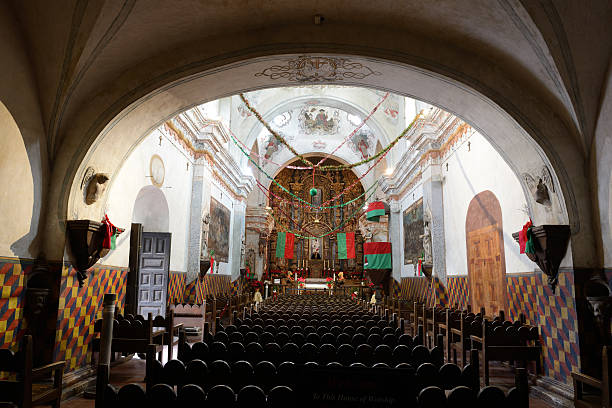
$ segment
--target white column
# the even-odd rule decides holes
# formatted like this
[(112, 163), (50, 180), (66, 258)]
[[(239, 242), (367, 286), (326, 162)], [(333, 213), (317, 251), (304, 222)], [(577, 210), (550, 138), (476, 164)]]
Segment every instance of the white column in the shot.
[(392, 244), (392, 277), (399, 282), (401, 281), (401, 272), (402, 264), (401, 266), (403, 247), (404, 249), (404, 243), (401, 239), (401, 229), (403, 226), (401, 210), (401, 204), (396, 200), (391, 200), (389, 203), (390, 208), (389, 233), (389, 240)]
[(210, 174), (206, 165), (201, 163), (195, 163), (193, 166), (193, 171), (192, 192), (189, 225), (188, 256), (187, 267), (187, 284), (196, 279), (200, 271), (200, 259), (202, 244), (202, 223), (203, 215), (209, 212), (210, 202)]
[(431, 217), (431, 226), (430, 224), (433, 264), (433, 275), (436, 276), (446, 285), (446, 267), (445, 262), (446, 258), (445, 251), (444, 221), (442, 179), (441, 165), (430, 163), (425, 166), (422, 173), (423, 181), (423, 194), (424, 218), (428, 212)]
[(241, 241), (245, 233), (245, 223), (246, 203), (243, 201), (235, 201), (233, 205), (233, 214), (231, 223), (232, 223), (230, 230), (230, 242), (229, 269), (231, 272), (231, 277), (232, 281), (236, 279), (240, 276)]

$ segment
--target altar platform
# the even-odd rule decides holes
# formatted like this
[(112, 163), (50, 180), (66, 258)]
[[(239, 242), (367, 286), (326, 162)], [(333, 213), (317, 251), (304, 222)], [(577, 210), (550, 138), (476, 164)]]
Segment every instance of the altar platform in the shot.
[(326, 278), (306, 278), (304, 288), (307, 289), (328, 289), (328, 284)]

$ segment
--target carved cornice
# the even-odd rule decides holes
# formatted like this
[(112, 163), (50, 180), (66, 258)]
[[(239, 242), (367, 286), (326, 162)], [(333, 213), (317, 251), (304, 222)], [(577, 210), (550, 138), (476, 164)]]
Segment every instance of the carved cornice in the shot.
[(245, 228), (248, 230), (254, 231), (266, 237), (270, 234), (274, 226), (274, 221), (268, 210), (264, 208), (260, 207), (247, 207), (245, 217)]
[[(214, 120), (206, 120), (196, 110), (192, 109), (164, 123), (163, 127), (165, 131), (173, 137), (195, 161), (201, 159), (205, 160), (209, 167), (214, 178), (218, 184), (237, 200), (245, 200), (254, 186), (254, 180), (252, 176), (243, 174), (237, 163), (227, 151), (226, 145), (229, 140), (229, 134), (222, 122)], [(191, 119), (188, 113), (193, 113), (195, 120)], [(198, 128), (206, 128), (205, 132), (199, 131)]]
[(416, 185), (422, 181), (422, 172), (425, 167), (439, 163), (466, 134), (472, 130), (470, 126), (455, 116), (438, 108), (434, 108), (425, 115), (419, 118), (407, 136), (410, 143), (410, 148), (406, 150), (398, 162), (392, 177), (383, 179), (382, 190), (390, 197), (395, 197), (399, 199)]

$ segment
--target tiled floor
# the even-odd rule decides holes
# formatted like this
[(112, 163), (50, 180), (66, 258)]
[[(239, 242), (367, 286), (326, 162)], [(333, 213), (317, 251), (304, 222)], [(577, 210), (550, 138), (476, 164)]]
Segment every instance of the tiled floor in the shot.
[[(145, 361), (136, 357), (131, 360), (116, 366), (112, 368), (111, 373), (110, 383), (119, 387), (126, 384), (133, 383), (141, 383), (144, 387)], [(514, 386), (514, 376), (511, 368), (494, 364), (491, 365), (491, 384), (506, 390)], [(62, 406), (66, 408), (93, 408), (95, 404), (93, 400), (86, 399), (81, 396), (73, 398), (62, 403)], [(530, 408), (549, 408), (553, 406), (538, 398), (530, 397)], [(164, 355), (164, 361), (166, 360)]]

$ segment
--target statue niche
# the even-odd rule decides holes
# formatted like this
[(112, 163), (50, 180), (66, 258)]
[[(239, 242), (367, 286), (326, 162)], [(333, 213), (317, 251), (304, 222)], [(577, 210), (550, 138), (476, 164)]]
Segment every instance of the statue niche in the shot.
[(87, 186), (85, 201), (87, 205), (91, 205), (98, 201), (102, 196), (107, 188), (108, 182), (110, 179), (108, 175), (101, 173), (97, 173), (91, 177)]

